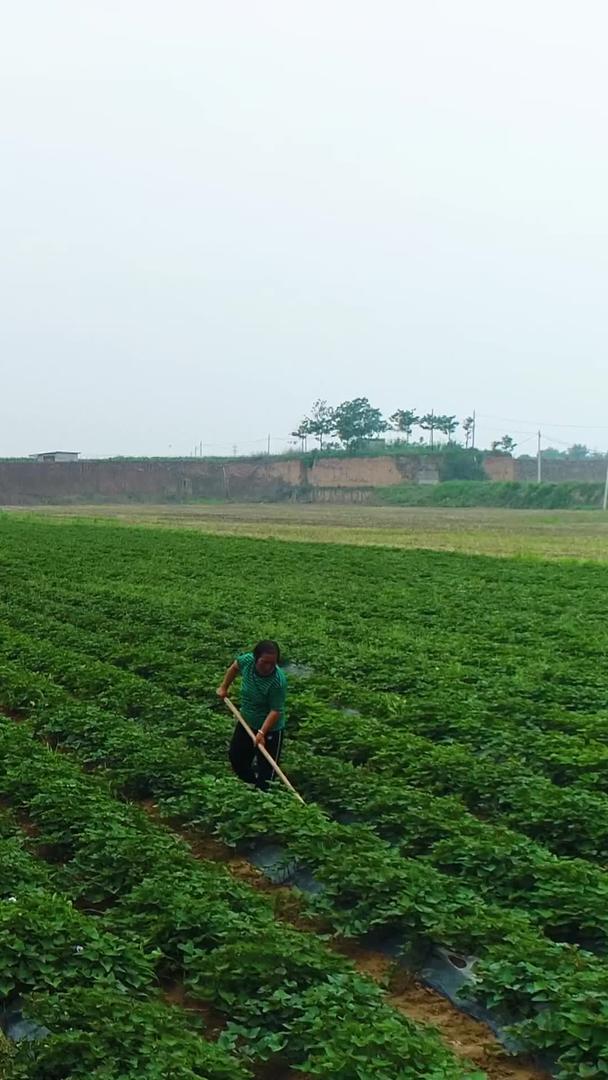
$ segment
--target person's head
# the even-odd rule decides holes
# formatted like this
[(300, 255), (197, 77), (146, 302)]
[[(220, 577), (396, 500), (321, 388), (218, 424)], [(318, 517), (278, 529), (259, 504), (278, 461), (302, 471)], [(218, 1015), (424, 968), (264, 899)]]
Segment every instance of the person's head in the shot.
[(262, 640), (255, 645), (253, 653), (256, 671), (261, 676), (271, 676), (280, 662), (280, 648), (276, 641), (269, 640)]

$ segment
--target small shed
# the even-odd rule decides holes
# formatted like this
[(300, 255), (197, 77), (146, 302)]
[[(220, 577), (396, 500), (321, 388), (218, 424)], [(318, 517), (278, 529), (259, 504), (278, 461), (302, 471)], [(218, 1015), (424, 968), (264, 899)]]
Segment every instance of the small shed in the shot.
[(79, 452), (53, 451), (49, 452), (39, 453), (31, 456), (35, 461), (47, 463), (74, 462), (78, 461), (79, 456)]

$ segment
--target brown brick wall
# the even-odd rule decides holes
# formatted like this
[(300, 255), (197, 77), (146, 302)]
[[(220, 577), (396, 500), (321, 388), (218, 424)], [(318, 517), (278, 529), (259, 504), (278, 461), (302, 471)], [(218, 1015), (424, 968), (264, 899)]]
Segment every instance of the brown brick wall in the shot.
[[(71, 463), (0, 462), (0, 505), (83, 502), (174, 501), (202, 498), (228, 498), (245, 501), (288, 497), (292, 494), (306, 494), (306, 490), (318, 492), (315, 499), (338, 500), (338, 489), (353, 491), (353, 500), (363, 500), (364, 490), (406, 482), (435, 482), (438, 478), (435, 458), (428, 454), (405, 454), (382, 457), (322, 458), (309, 467), (300, 458), (282, 461), (257, 459), (221, 463), (202, 460), (155, 462), (84, 461)], [(602, 460), (574, 462), (547, 459), (543, 463), (543, 479), (547, 481), (604, 481), (607, 464)], [(506, 455), (487, 455), (484, 461), (485, 474), (493, 481), (517, 480), (536, 481), (535, 460), (513, 459)], [(326, 488), (327, 496), (319, 494)]]
[(400, 483), (403, 478), (396, 459), (392, 457), (363, 457), (359, 458), (321, 458), (315, 461), (309, 472), (308, 481), (313, 487), (340, 487), (383, 486)]
[(0, 502), (6, 505), (79, 501), (127, 501), (130, 497), (137, 500), (174, 499), (200, 496), (221, 497), (223, 493), (221, 474), (202, 461), (195, 466), (188, 463), (130, 462), (83, 462), (72, 463), (0, 463)]
[(417, 483), (422, 475), (427, 482), (437, 482), (439, 478), (436, 464), (430, 455), (406, 454), (381, 457), (323, 458), (316, 460), (308, 472), (308, 483), (316, 488), (381, 487), (407, 482)]
[(487, 476), (491, 480), (496, 482), (501, 481), (514, 481), (516, 478), (516, 462), (510, 455), (485, 455), (483, 461), (483, 466)]
[(258, 460), (219, 463), (206, 461), (129, 462), (87, 461), (68, 463), (0, 462), (0, 504), (8, 505), (75, 502), (176, 501), (200, 498), (228, 498), (244, 501), (287, 497), (295, 490), (305, 488), (370, 488), (408, 481), (416, 482), (417, 478), (433, 479), (435, 466), (427, 455), (405, 455), (397, 457), (336, 458), (319, 459), (309, 468), (303, 460), (268, 461)]
[(230, 498), (249, 499), (276, 497), (306, 482), (306, 471), (303, 463), (297, 460), (286, 461), (221, 463), (191, 460), (171, 462), (84, 462), (70, 463), (0, 462), (0, 505), (99, 501), (112, 502), (181, 500), (195, 498)]

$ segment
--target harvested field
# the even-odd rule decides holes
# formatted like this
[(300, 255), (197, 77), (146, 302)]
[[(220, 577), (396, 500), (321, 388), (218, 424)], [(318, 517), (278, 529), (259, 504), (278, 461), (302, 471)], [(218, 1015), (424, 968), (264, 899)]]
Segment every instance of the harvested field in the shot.
[[(55, 519), (76, 518), (110, 519), (128, 524), (145, 524), (194, 529), (209, 533), (310, 542), (325, 542), (439, 550), (512, 557), (527, 556), (608, 561), (608, 516), (599, 511), (540, 511), (468, 508), (463, 509), (402, 507), (397, 508), (342, 506), (225, 503), (198, 505), (141, 505), (49, 506), (30, 509), (29, 513)], [(15, 507), (11, 512), (24, 512)]]

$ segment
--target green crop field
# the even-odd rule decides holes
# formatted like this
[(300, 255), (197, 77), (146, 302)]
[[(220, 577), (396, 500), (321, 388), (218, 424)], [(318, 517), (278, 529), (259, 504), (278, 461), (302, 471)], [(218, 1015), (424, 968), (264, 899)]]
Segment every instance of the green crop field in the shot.
[[(0, 516), (0, 990), (3, 1007), (41, 1026), (35, 1039), (0, 1045), (0, 1076), (25, 1080), (219, 1080), (323, 1078), (334, 1080), (457, 1080), (608, 1077), (608, 568), (601, 562), (506, 558), (441, 551), (253, 538), (179, 529), (4, 514)], [(282, 788), (264, 796), (231, 776), (225, 755), (232, 721), (214, 691), (233, 654), (266, 635), (280, 640), (290, 679), (285, 769), (307, 803), (303, 808)], [(418, 975), (440, 948), (475, 963), (459, 1011), (422, 988)], [(274, 886), (248, 864), (261, 840), (279, 849), (288, 883)], [(489, 1028), (463, 1017), (467, 1008), (508, 1030), (517, 1056), (502, 1055)], [(381, 951), (388, 941), (398, 944), (394, 965)]]
[(196, 529), (218, 535), (234, 535), (305, 542), (330, 542), (358, 545), (378, 545), (406, 549), (419, 548), (511, 557), (516, 556), (608, 560), (608, 515), (600, 511), (516, 510), (477, 507), (455, 508), (439, 507), (389, 507), (350, 505), (237, 504), (225, 503), (145, 505), (37, 506), (30, 511), (36, 516), (58, 520), (84, 517), (133, 524)]

